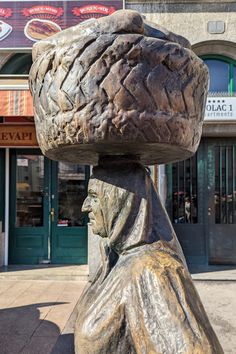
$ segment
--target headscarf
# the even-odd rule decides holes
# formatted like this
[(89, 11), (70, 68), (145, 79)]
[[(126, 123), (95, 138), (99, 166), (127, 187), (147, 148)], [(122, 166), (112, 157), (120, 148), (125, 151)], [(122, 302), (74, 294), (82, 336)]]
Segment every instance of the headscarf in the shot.
[(101, 162), (99, 166), (93, 168), (93, 174), (91, 178), (96, 186), (96, 192), (100, 201), (102, 211), (105, 230), (108, 237), (105, 246), (105, 259), (112, 249), (118, 256), (129, 250), (142, 245), (158, 242), (163, 246), (174, 252), (185, 265), (185, 259), (182, 251), (170, 221), (152, 182), (150, 175), (145, 167), (137, 162), (126, 160), (122, 161), (110, 160), (106, 160), (105, 164)]

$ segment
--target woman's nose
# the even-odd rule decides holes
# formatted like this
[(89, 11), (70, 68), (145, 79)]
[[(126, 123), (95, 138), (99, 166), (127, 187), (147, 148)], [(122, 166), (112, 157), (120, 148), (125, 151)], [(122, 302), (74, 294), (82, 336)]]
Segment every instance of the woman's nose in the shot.
[(87, 196), (83, 203), (82, 208), (82, 212), (90, 212), (91, 210), (91, 205), (89, 196)]

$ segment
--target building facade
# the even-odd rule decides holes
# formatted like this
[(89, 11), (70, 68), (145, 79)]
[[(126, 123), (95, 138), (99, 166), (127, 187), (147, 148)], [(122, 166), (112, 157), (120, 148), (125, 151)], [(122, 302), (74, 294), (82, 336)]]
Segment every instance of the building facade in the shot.
[[(183, 1), (173, 0), (163, 1), (128, 1), (124, 4), (125, 8), (140, 11), (145, 18), (189, 39), (195, 53), (201, 57), (209, 67), (210, 77), (210, 87), (207, 102), (202, 139), (196, 155), (186, 161), (159, 167), (158, 181), (159, 192), (168, 212), (189, 264), (236, 264), (236, 98), (236, 34), (235, 30), (236, 16), (236, 2), (229, 0), (221, 1), (217, 0)], [(80, 210), (86, 191), (90, 170), (89, 166), (72, 165), (54, 162), (43, 156), (38, 148), (34, 128), (32, 107), (29, 103), (27, 77), (31, 63), (31, 50), (2, 48), (0, 52), (0, 202), (0, 219), (3, 225), (2, 242), (0, 243), (5, 264), (11, 263), (32, 264), (49, 262), (54, 263), (86, 263), (88, 258), (87, 233), (87, 220)]]
[(0, 260), (4, 265), (13, 264), (38, 264), (43, 263), (66, 264), (86, 264), (88, 260), (88, 237), (87, 216), (80, 211), (87, 194), (87, 186), (90, 173), (90, 166), (78, 165), (53, 161), (42, 155), (37, 142), (34, 123), (32, 98), (29, 91), (28, 80), (29, 71), (32, 64), (31, 52), (33, 43), (47, 36), (47, 30), (56, 32), (89, 19), (108, 15), (124, 6), (122, 1), (59, 1), (5, 1), (0, 3), (0, 155), (0, 222), (2, 226), (0, 233)]
[(141, 11), (148, 21), (157, 23), (172, 31), (184, 36), (191, 42), (193, 51), (204, 60), (209, 69), (210, 77), (210, 84), (206, 108), (202, 139), (196, 155), (189, 160), (159, 167), (159, 190), (168, 212), (189, 264), (236, 264), (236, 258), (236, 149), (236, 34), (235, 30), (236, 16), (236, 1), (214, 1), (208, 0), (194, 1), (188, 0), (184, 1), (170, 0), (168, 1), (131, 1), (127, 2), (126, 8)]

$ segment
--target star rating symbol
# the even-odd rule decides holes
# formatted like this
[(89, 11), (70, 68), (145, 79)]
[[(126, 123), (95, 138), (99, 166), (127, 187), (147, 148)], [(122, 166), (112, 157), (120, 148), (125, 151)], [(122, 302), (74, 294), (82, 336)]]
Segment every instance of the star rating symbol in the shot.
[(208, 103), (225, 103), (225, 100), (216, 100), (218, 101), (214, 100), (208, 100)]

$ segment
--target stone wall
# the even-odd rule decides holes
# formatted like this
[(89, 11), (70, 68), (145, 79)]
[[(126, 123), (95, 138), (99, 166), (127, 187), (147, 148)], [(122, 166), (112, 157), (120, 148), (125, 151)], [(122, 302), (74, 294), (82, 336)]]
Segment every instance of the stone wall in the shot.
[[(165, 27), (169, 30), (185, 37), (191, 42), (193, 51), (199, 56), (207, 54), (216, 54), (226, 56), (232, 59), (236, 60), (236, 32), (235, 28), (236, 20), (236, 1), (230, 0), (202, 0), (198, 1), (194, 0), (161, 0), (152, 1), (130, 0), (126, 2), (125, 8), (135, 10), (140, 12), (145, 16), (146, 20), (153, 22)], [(236, 136), (236, 126), (235, 122), (218, 124), (211, 122), (204, 122), (203, 136), (222, 137)], [(217, 31), (223, 33), (212, 33)], [(218, 22), (219, 28), (216, 27)]]
[[(184, 36), (194, 45), (200, 42), (209, 41), (227, 41), (236, 43), (236, 33), (235, 29), (236, 17), (236, 1), (196, 1), (193, 3), (190, 1), (168, 1), (160, 1), (149, 2), (145, 1), (141, 2), (137, 1), (126, 1), (126, 8), (139, 11), (145, 16), (147, 20), (157, 23), (176, 33)], [(209, 21), (213, 22), (222, 21), (225, 28), (223, 33), (209, 33), (208, 26)]]

